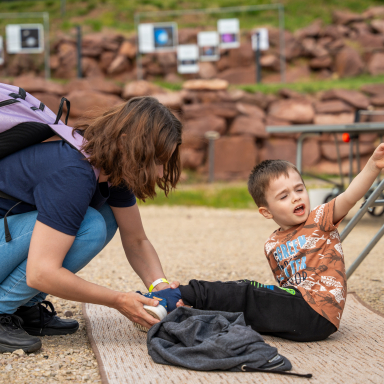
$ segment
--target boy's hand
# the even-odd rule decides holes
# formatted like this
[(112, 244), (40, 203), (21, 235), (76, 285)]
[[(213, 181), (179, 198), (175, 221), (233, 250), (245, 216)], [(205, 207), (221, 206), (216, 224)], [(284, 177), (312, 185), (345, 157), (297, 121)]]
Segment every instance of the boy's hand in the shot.
[(384, 167), (384, 143), (381, 143), (375, 150), (371, 158), (374, 162), (376, 167), (379, 169), (383, 169)]
[(346, 191), (336, 197), (333, 219), (334, 224), (338, 223), (349, 211), (370, 189), (376, 178), (384, 167), (384, 144), (382, 143), (377, 147), (366, 165), (363, 169), (353, 180)]
[(182, 299), (181, 299), (176, 303), (176, 307), (186, 307), (190, 308), (192, 307), (185, 304), (184, 303)]

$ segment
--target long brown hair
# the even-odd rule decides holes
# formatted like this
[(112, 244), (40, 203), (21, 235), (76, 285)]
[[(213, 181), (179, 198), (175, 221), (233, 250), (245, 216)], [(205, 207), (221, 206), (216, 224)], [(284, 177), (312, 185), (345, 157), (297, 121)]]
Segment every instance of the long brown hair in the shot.
[[(96, 168), (103, 169), (108, 176), (108, 180), (113, 187), (124, 184), (130, 188), (137, 197), (142, 200), (156, 196), (156, 184), (168, 195), (170, 189), (175, 188), (180, 176), (180, 161), (179, 144), (181, 144), (181, 136), (182, 124), (167, 108), (152, 97), (136, 97), (107, 111), (100, 116), (91, 119), (80, 121), (74, 126), (74, 130), (81, 131), (87, 142), (83, 148), (90, 156), (87, 160)], [(157, 177), (156, 165), (164, 165), (164, 173), (162, 178)]]

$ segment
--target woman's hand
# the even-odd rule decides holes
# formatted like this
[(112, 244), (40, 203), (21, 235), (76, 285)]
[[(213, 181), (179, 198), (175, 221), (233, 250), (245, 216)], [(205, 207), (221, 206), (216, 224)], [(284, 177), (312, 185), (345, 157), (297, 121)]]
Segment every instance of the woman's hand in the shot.
[(117, 301), (115, 308), (121, 313), (129, 319), (134, 322), (142, 325), (147, 328), (151, 328), (155, 324), (160, 321), (150, 315), (144, 310), (143, 305), (156, 306), (160, 303), (156, 300), (147, 298), (137, 293), (131, 292), (126, 293), (121, 293)]
[(159, 291), (166, 289), (170, 289), (168, 288), (174, 289), (178, 288), (180, 285), (181, 284), (177, 281), (175, 281), (170, 284), (166, 283), (161, 283), (155, 286), (152, 292)]

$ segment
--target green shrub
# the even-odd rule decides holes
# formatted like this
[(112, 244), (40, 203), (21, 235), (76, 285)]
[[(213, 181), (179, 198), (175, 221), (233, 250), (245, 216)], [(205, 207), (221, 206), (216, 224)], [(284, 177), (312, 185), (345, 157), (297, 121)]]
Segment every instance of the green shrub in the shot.
[(95, 32), (100, 32), (102, 30), (103, 24), (101, 20), (95, 19), (89, 19), (91, 20), (86, 20), (86, 24), (91, 26), (92, 30)]

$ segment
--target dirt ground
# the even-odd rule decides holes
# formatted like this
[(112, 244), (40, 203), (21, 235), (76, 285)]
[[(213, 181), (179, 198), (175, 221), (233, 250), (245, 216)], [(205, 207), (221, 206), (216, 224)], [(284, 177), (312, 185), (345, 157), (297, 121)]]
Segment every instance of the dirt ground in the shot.
[[(168, 280), (177, 280), (185, 284), (192, 278), (211, 280), (233, 280), (243, 278), (253, 279), (264, 283), (275, 284), (263, 251), (264, 241), (277, 226), (273, 221), (264, 219), (254, 210), (233, 210), (223, 209), (149, 206), (140, 208), (146, 233), (160, 256)], [(56, 298), (51, 298), (60, 316), (69, 310), (80, 323), (80, 329), (76, 334), (63, 337), (44, 337), (42, 351), (28, 356), (0, 355), (0, 382), (9, 383), (49, 383), (62, 382), (83, 383), (87, 382), (96, 383), (100, 382), (96, 361), (87, 338), (80, 303), (67, 302)], [(79, 275), (85, 279), (118, 290), (144, 290), (143, 284), (126, 261), (118, 234), (111, 242)], [(360, 297), (378, 311), (384, 313), (384, 240), (381, 240), (348, 282), (348, 290), (357, 292)], [(366, 215), (360, 223), (343, 244), (347, 269), (383, 223), (383, 218), (376, 218)], [(340, 226), (340, 232), (344, 227), (358, 206), (357, 205)]]

